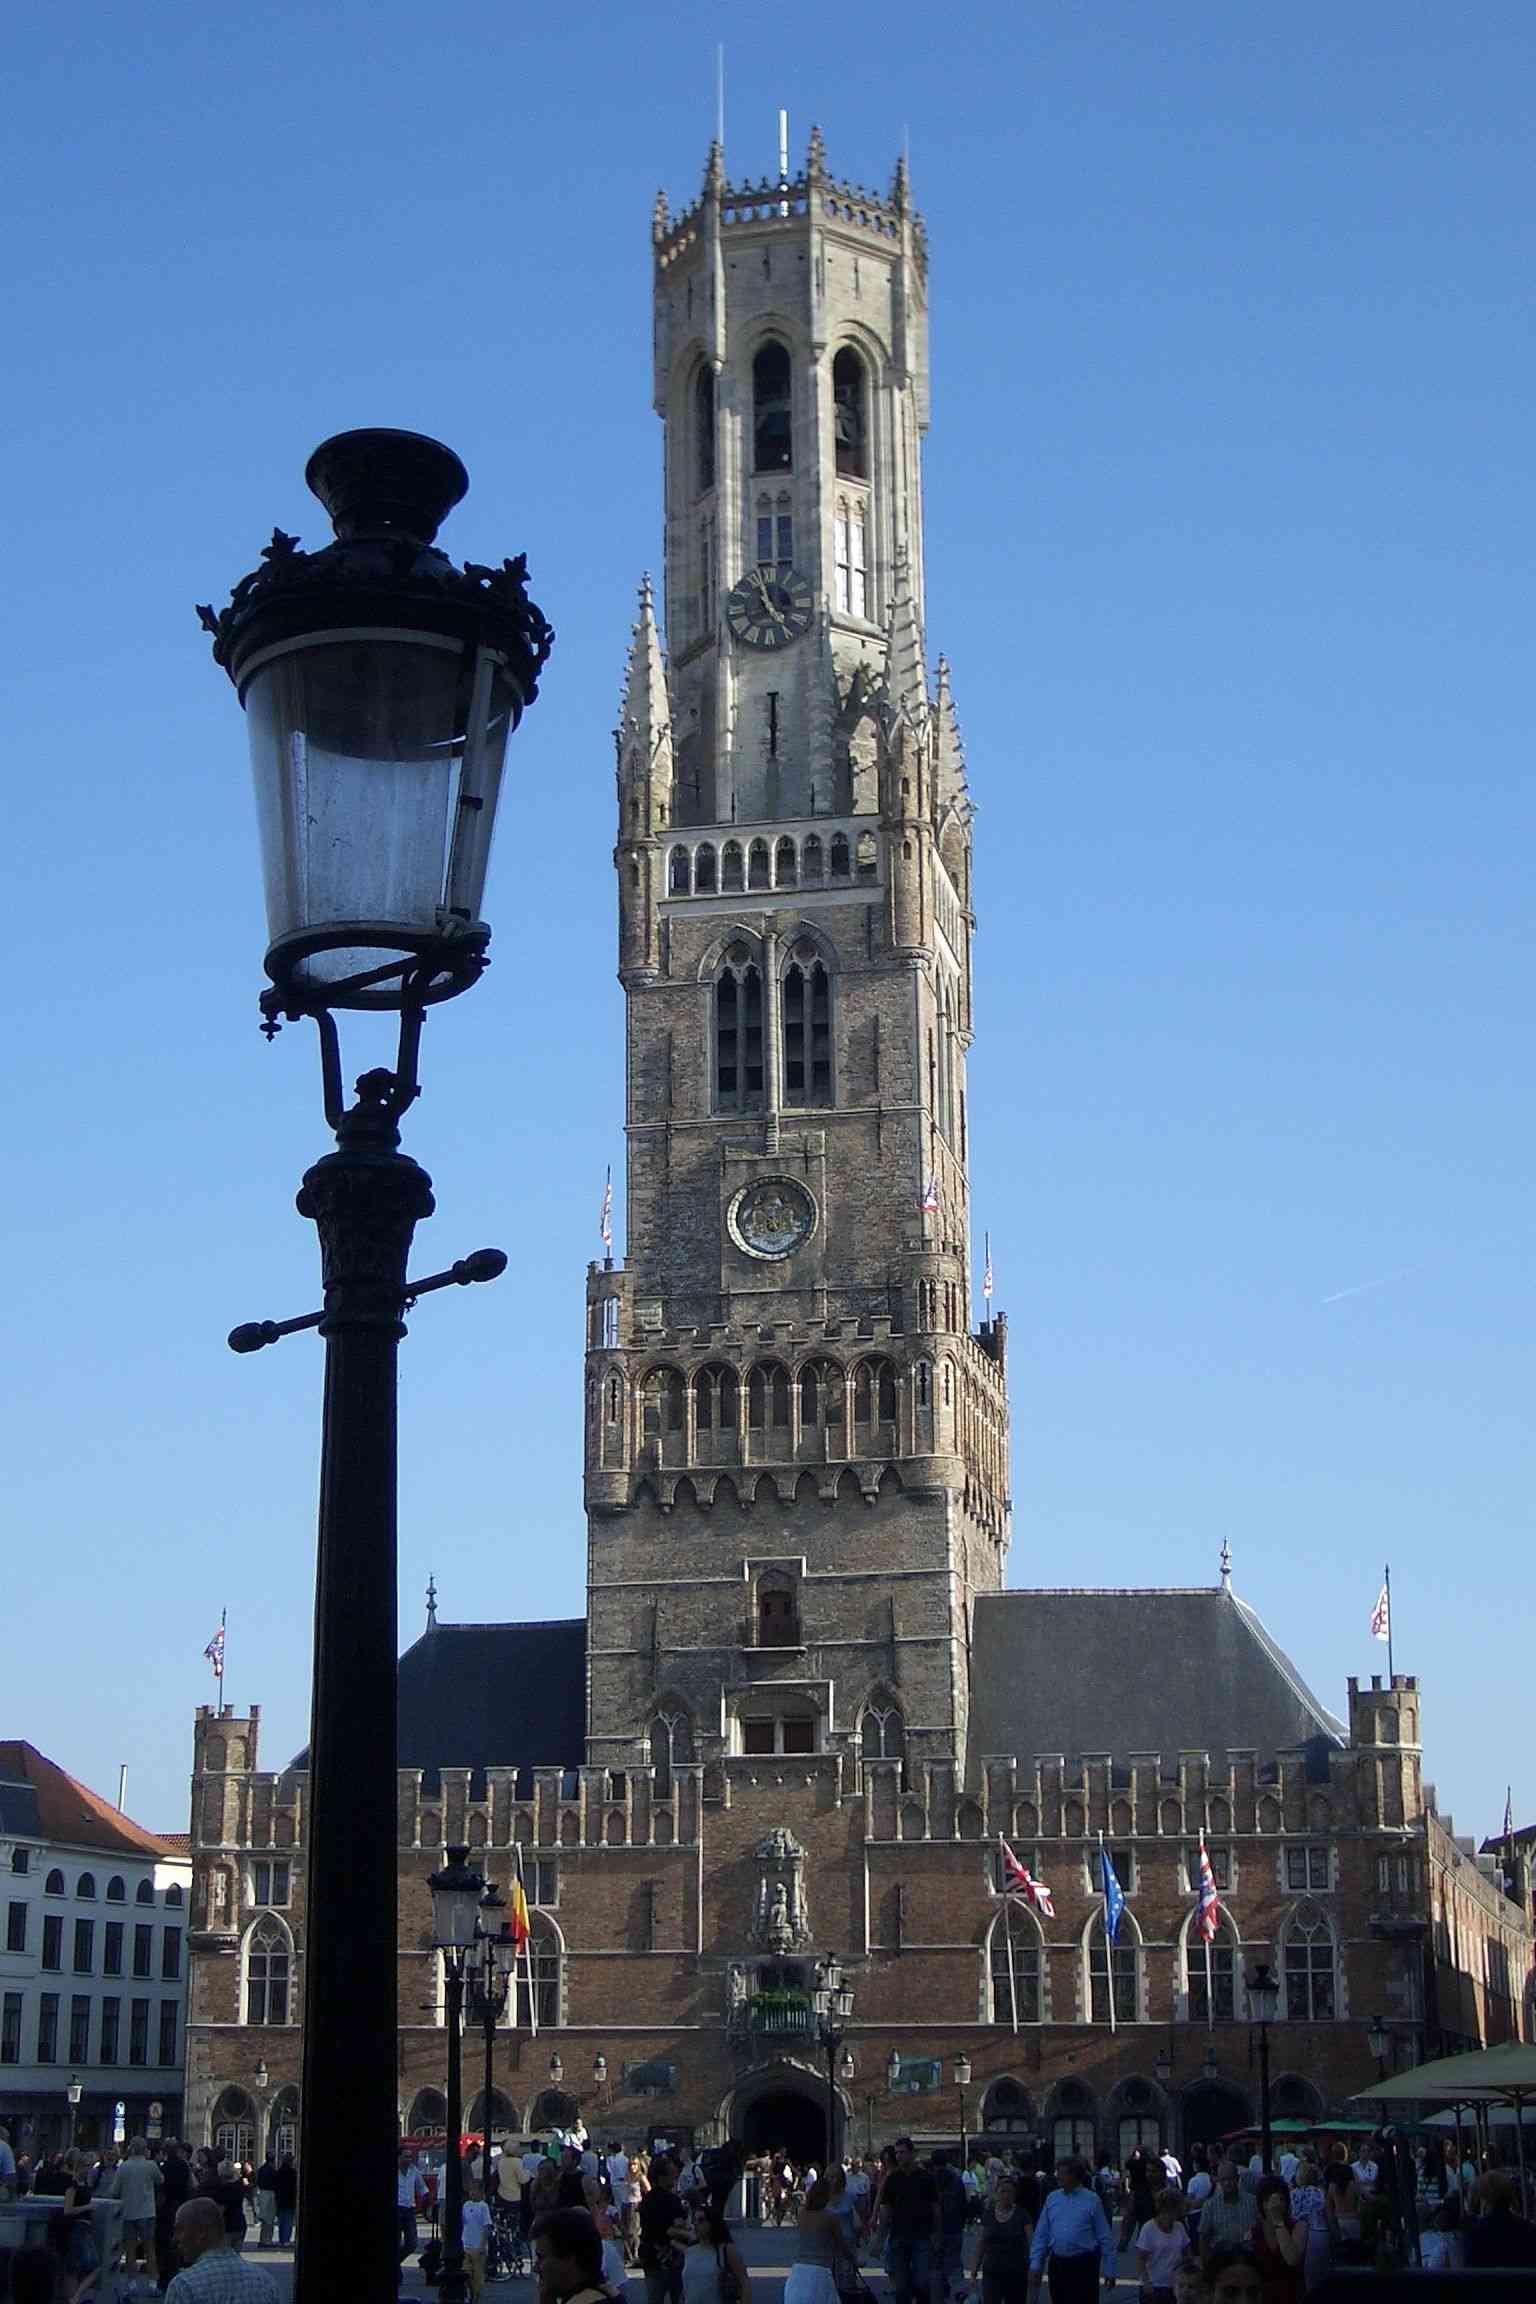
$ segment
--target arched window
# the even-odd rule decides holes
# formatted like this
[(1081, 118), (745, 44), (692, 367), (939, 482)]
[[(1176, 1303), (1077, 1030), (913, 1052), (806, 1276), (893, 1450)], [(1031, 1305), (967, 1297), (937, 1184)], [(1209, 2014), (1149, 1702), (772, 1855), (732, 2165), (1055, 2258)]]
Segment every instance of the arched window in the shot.
[(754, 890), (766, 890), (770, 883), (770, 852), (766, 841), (760, 838), (751, 842), (748, 858), (748, 888)]
[(753, 413), (754, 471), (791, 470), (793, 462), (793, 440), (790, 357), (786, 346), (774, 339), (762, 344), (753, 361)]
[(173, 1883), (166, 1888), (164, 1901), (167, 1907), (181, 1907), (184, 1902), (184, 1891), (180, 1883)]
[(1078, 2157), (1087, 2159), (1091, 2165), (1095, 2142), (1095, 2130), (1092, 2095), (1084, 2083), (1075, 2079), (1061, 2081), (1050, 2100), (1052, 2146), (1055, 2159)]
[(925, 1360), (920, 1360), (915, 1366), (917, 1406), (925, 1411), (930, 1405), (931, 1391), (930, 1364)]
[(998, 2025), (1037, 2024), (1042, 2021), (1042, 1988), (1043, 1937), (1035, 1914), (1016, 1905), (993, 1920), (988, 1939), (988, 1970), (990, 1990), (990, 2021)]
[(289, 2155), (297, 2159), (299, 2148), (299, 2092), (291, 2085), (280, 2090), (269, 2107), (267, 2118), (268, 2125), (267, 2148), (269, 2155), (278, 2162)]
[(442, 2092), (434, 2088), (426, 2088), (418, 2091), (412, 2101), (407, 2122), (408, 2133), (414, 2135), (435, 2135), (446, 2132), (447, 2109), (446, 2099)]
[(744, 885), (743, 853), (740, 844), (734, 840), (725, 844), (721, 853), (721, 887), (723, 892), (740, 892)]
[(861, 1361), (855, 1375), (854, 1410), (856, 1424), (893, 1423), (896, 1417), (896, 1374), (894, 1366), (888, 1359)]
[(245, 2024), (252, 2026), (285, 2026), (289, 2021), (289, 1994), (292, 1960), (292, 1943), (285, 1925), (269, 1912), (258, 1919), (247, 1933), (244, 1949), (245, 1975)]
[(63, 1896), (66, 1892), (65, 1877), (61, 1869), (53, 1868), (47, 1874), (44, 1885), (45, 1894)]
[(833, 835), (830, 850), (830, 875), (833, 880), (850, 878), (850, 848), (846, 834), (838, 833)]
[(673, 1368), (660, 1367), (649, 1370), (642, 1384), (642, 1438), (659, 1439), (684, 1431), (684, 1385), (681, 1373)]
[(836, 503), (834, 525), (835, 597), (838, 610), (867, 621), (869, 613), (869, 597), (867, 571), (866, 510), (863, 504), (841, 496)]
[(78, 1876), (75, 1894), (78, 1900), (95, 1900), (97, 1893), (95, 1874), (84, 1872)]
[(863, 360), (853, 348), (845, 345), (835, 354), (832, 374), (833, 382), (835, 465), (839, 476), (868, 479), (868, 401), (866, 372)]
[(794, 840), (786, 836), (778, 841), (775, 853), (774, 875), (776, 887), (794, 887), (798, 882), (798, 858)]
[(902, 1763), (904, 1780), (906, 1755), (904, 1718), (900, 1708), (883, 1695), (869, 1704), (863, 1713), (860, 1728), (861, 1760), (894, 1760)]
[[(763, 1050), (763, 991), (760, 970), (744, 945), (729, 948), (715, 982), (715, 1108), (720, 1111), (744, 1111), (762, 1108), (764, 1089)], [(759, 844), (753, 843), (754, 863)]]
[(877, 872), (878, 850), (875, 834), (871, 831), (865, 830), (858, 833), (856, 847), (856, 878), (861, 881), (873, 881)]
[(119, 1875), (112, 1875), (108, 1881), (105, 1894), (106, 1901), (121, 1903), (126, 1901), (126, 1886), (123, 1877)]
[(1185, 1976), (1185, 2015), (1191, 2023), (1209, 2024), (1213, 2007), (1215, 2021), (1235, 2021), (1238, 1959), (1236, 1933), (1228, 1913), (1220, 1911), (1216, 1933), (1208, 1949), (1191, 1913), (1186, 1919), (1182, 1932)]
[(823, 1106), (832, 1102), (830, 1008), (830, 978), (814, 944), (806, 940), (796, 946), (783, 978), (783, 1099), (791, 1107)]
[(824, 875), (824, 863), (822, 843), (819, 836), (813, 833), (807, 836), (802, 845), (801, 858), (801, 876), (804, 883), (820, 883)]
[(1331, 1925), (1325, 1913), (1316, 1905), (1299, 1906), (1285, 1927), (1283, 1967), (1285, 1987), (1285, 2015), (1291, 2021), (1333, 2020), (1337, 2012), (1336, 1947)]
[(756, 1365), (750, 1373), (748, 1395), (749, 1428), (762, 1433), (775, 1426), (787, 1430), (790, 1422), (789, 1372), (776, 1362)]
[(800, 1644), (800, 1626), (795, 1583), (789, 1574), (779, 1571), (768, 1571), (758, 1578), (756, 1597), (756, 1646), (761, 1647), (792, 1647)]
[(1016, 2079), (1006, 2075), (992, 2084), (983, 2099), (981, 2117), (981, 2131), (987, 2135), (1032, 2135), (1034, 2128), (1034, 2116), (1028, 2093)]
[(1116, 2023), (1136, 2022), (1139, 2012), (1139, 1977), (1140, 1941), (1136, 1923), (1128, 1910), (1122, 1913), (1117, 1941), (1112, 1945), (1107, 1943), (1102, 1912), (1096, 1913), (1090, 1925), (1087, 1947), (1089, 1994), (1089, 2020), (1097, 2025), (1110, 2023), (1110, 1994), (1112, 1978)]
[(834, 1362), (808, 1362), (800, 1373), (800, 1402), (802, 1431), (822, 1426), (830, 1431), (840, 1430), (845, 1420), (846, 1380), (844, 1370)]
[(695, 854), (694, 892), (698, 894), (711, 894), (716, 892), (716, 851), (711, 843), (703, 843)]
[(224, 2090), (215, 2104), (211, 2118), (212, 2142), (222, 2158), (238, 2163), (253, 2158), (256, 2139), (255, 2107), (249, 2096), (242, 2089), (230, 2087)]
[(663, 1711), (653, 1717), (650, 1733), (650, 1748), (653, 1771), (653, 1798), (665, 1801), (673, 1796), (673, 1768), (692, 1762), (693, 1757), (692, 1719), (684, 1711)]
[(719, 1461), (723, 1453), (734, 1455), (737, 1436), (739, 1385), (736, 1370), (726, 1365), (712, 1364), (697, 1371), (693, 1379), (695, 1430), (703, 1460)]
[(674, 847), (670, 854), (668, 884), (669, 893), (673, 895), (688, 895), (691, 891), (691, 869), (689, 852), (686, 847), (680, 845)]
[(154, 1888), (152, 1880), (145, 1878), (138, 1882), (135, 1893), (135, 1902), (141, 1905), (152, 1904), (154, 1900)]
[(703, 494), (713, 489), (715, 482), (716, 398), (715, 378), (712, 367), (706, 362), (701, 364), (695, 379), (694, 392), (695, 466), (696, 493)]

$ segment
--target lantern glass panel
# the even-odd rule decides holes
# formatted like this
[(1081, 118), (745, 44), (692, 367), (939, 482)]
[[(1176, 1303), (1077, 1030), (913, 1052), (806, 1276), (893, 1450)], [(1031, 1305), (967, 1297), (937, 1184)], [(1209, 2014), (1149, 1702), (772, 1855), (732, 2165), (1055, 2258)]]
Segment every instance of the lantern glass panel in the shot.
[[(450, 901), (461, 924), (478, 918), (505, 745), (513, 717), (514, 692), (499, 665), (465, 652), (457, 642), (399, 631), (324, 636), (278, 650), (259, 663), (244, 688), (261, 845), (270, 943), (315, 944), (294, 954), (293, 974), (300, 985), (319, 994), (349, 977), (430, 948), (451, 926), (444, 912)], [(399, 986), (386, 984), (366, 1004), (395, 1005)]]

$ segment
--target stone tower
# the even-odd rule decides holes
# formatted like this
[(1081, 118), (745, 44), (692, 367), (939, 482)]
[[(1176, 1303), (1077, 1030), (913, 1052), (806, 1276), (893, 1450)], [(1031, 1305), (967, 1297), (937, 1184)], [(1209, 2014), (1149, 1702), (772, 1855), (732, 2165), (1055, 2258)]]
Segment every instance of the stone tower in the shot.
[(627, 998), (628, 1257), (589, 1273), (585, 1464), (589, 1530), (589, 1762), (613, 1768), (654, 1765), (662, 1799), (674, 1769), (703, 1769), (704, 1793), (730, 1797), (733, 1761), (785, 1753), (843, 1754), (850, 1787), (861, 1755), (951, 1774), (966, 1746), (971, 1599), (1001, 1586), (1009, 1531), (1005, 1321), (971, 1327), (965, 1058), (971, 1041), (971, 805), (947, 666), (928, 667), (923, 612), (921, 438), (927, 424), (926, 241), (901, 165), (884, 196), (834, 181), (814, 132), (803, 175), (732, 187), (713, 148), (699, 202), (675, 220), (662, 199), (654, 212), (655, 401), (665, 438), (665, 649), (649, 580), (641, 588), (617, 735), (619, 963)]

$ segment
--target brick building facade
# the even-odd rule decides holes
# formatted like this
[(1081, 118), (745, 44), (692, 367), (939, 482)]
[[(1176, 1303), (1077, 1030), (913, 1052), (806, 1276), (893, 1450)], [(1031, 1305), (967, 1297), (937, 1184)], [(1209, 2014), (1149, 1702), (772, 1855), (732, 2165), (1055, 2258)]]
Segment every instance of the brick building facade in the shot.
[[(972, 807), (948, 667), (926, 653), (920, 443), (928, 421), (927, 246), (902, 167), (882, 196), (831, 179), (817, 135), (797, 178), (731, 187), (715, 150), (696, 206), (654, 212), (656, 400), (665, 435), (665, 654), (650, 583), (642, 587), (617, 738), (619, 965), (627, 1001), (628, 1257), (588, 1272), (585, 1389), (587, 1616), (566, 1625), (429, 1627), (401, 1661), (399, 2116), (408, 2129), (441, 2123), (443, 2036), (425, 1876), (462, 1839), (504, 1880), (519, 1850), (535, 1912), (535, 1966), (506, 2029), (498, 2119), (527, 2126), (575, 2116), (622, 2134), (731, 2135), (821, 2152), (827, 2082), (806, 1997), (818, 1954), (842, 1955), (856, 1994), (836, 2117), (843, 2134), (1030, 2132), (1093, 2146), (1221, 2133), (1256, 2108), (1243, 1963), (1267, 1955), (1286, 1979), (1276, 2109), (1319, 2110), (1371, 2077), (1366, 2028), (1378, 2016), (1409, 2063), (1445, 1995), (1425, 1957), (1443, 1839), (1422, 1788), (1417, 1681), (1350, 1687), (1347, 1721), (1323, 1709), (1230, 1585), (1143, 1593), (1004, 1590), (1010, 1527), (1006, 1320), (972, 1321), (966, 1059), (972, 1036)], [(259, 1717), (203, 1711), (195, 1729), (192, 1830), (196, 1862), (188, 2098), (192, 2130), (260, 2143), (296, 2108), (306, 1777), (259, 1767)], [(1531, 1929), (1498, 1894), (1469, 1898), (1454, 1958), (1497, 1936), (1524, 2008)], [(1205, 1832), (1226, 1908), (1210, 1967), (1189, 1952), (1192, 1852)], [(1052, 1889), (1055, 1919), (1002, 1908), (993, 1877), (1000, 1832)], [(1128, 1894), (1121, 1943), (1106, 1949), (1092, 1872), (1102, 1834)], [(963, 2108), (951, 2075), (961, 2050), (973, 2069)]]

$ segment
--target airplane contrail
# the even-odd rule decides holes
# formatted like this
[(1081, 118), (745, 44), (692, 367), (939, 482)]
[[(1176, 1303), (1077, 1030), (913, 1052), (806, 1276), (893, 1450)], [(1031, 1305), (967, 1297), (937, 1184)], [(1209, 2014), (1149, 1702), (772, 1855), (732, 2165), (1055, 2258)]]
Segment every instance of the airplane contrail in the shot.
[(1346, 1287), (1327, 1295), (1319, 1301), (1323, 1307), (1376, 1290), (1406, 1276), (1406, 1272), (1395, 1272), (1376, 1279)]

